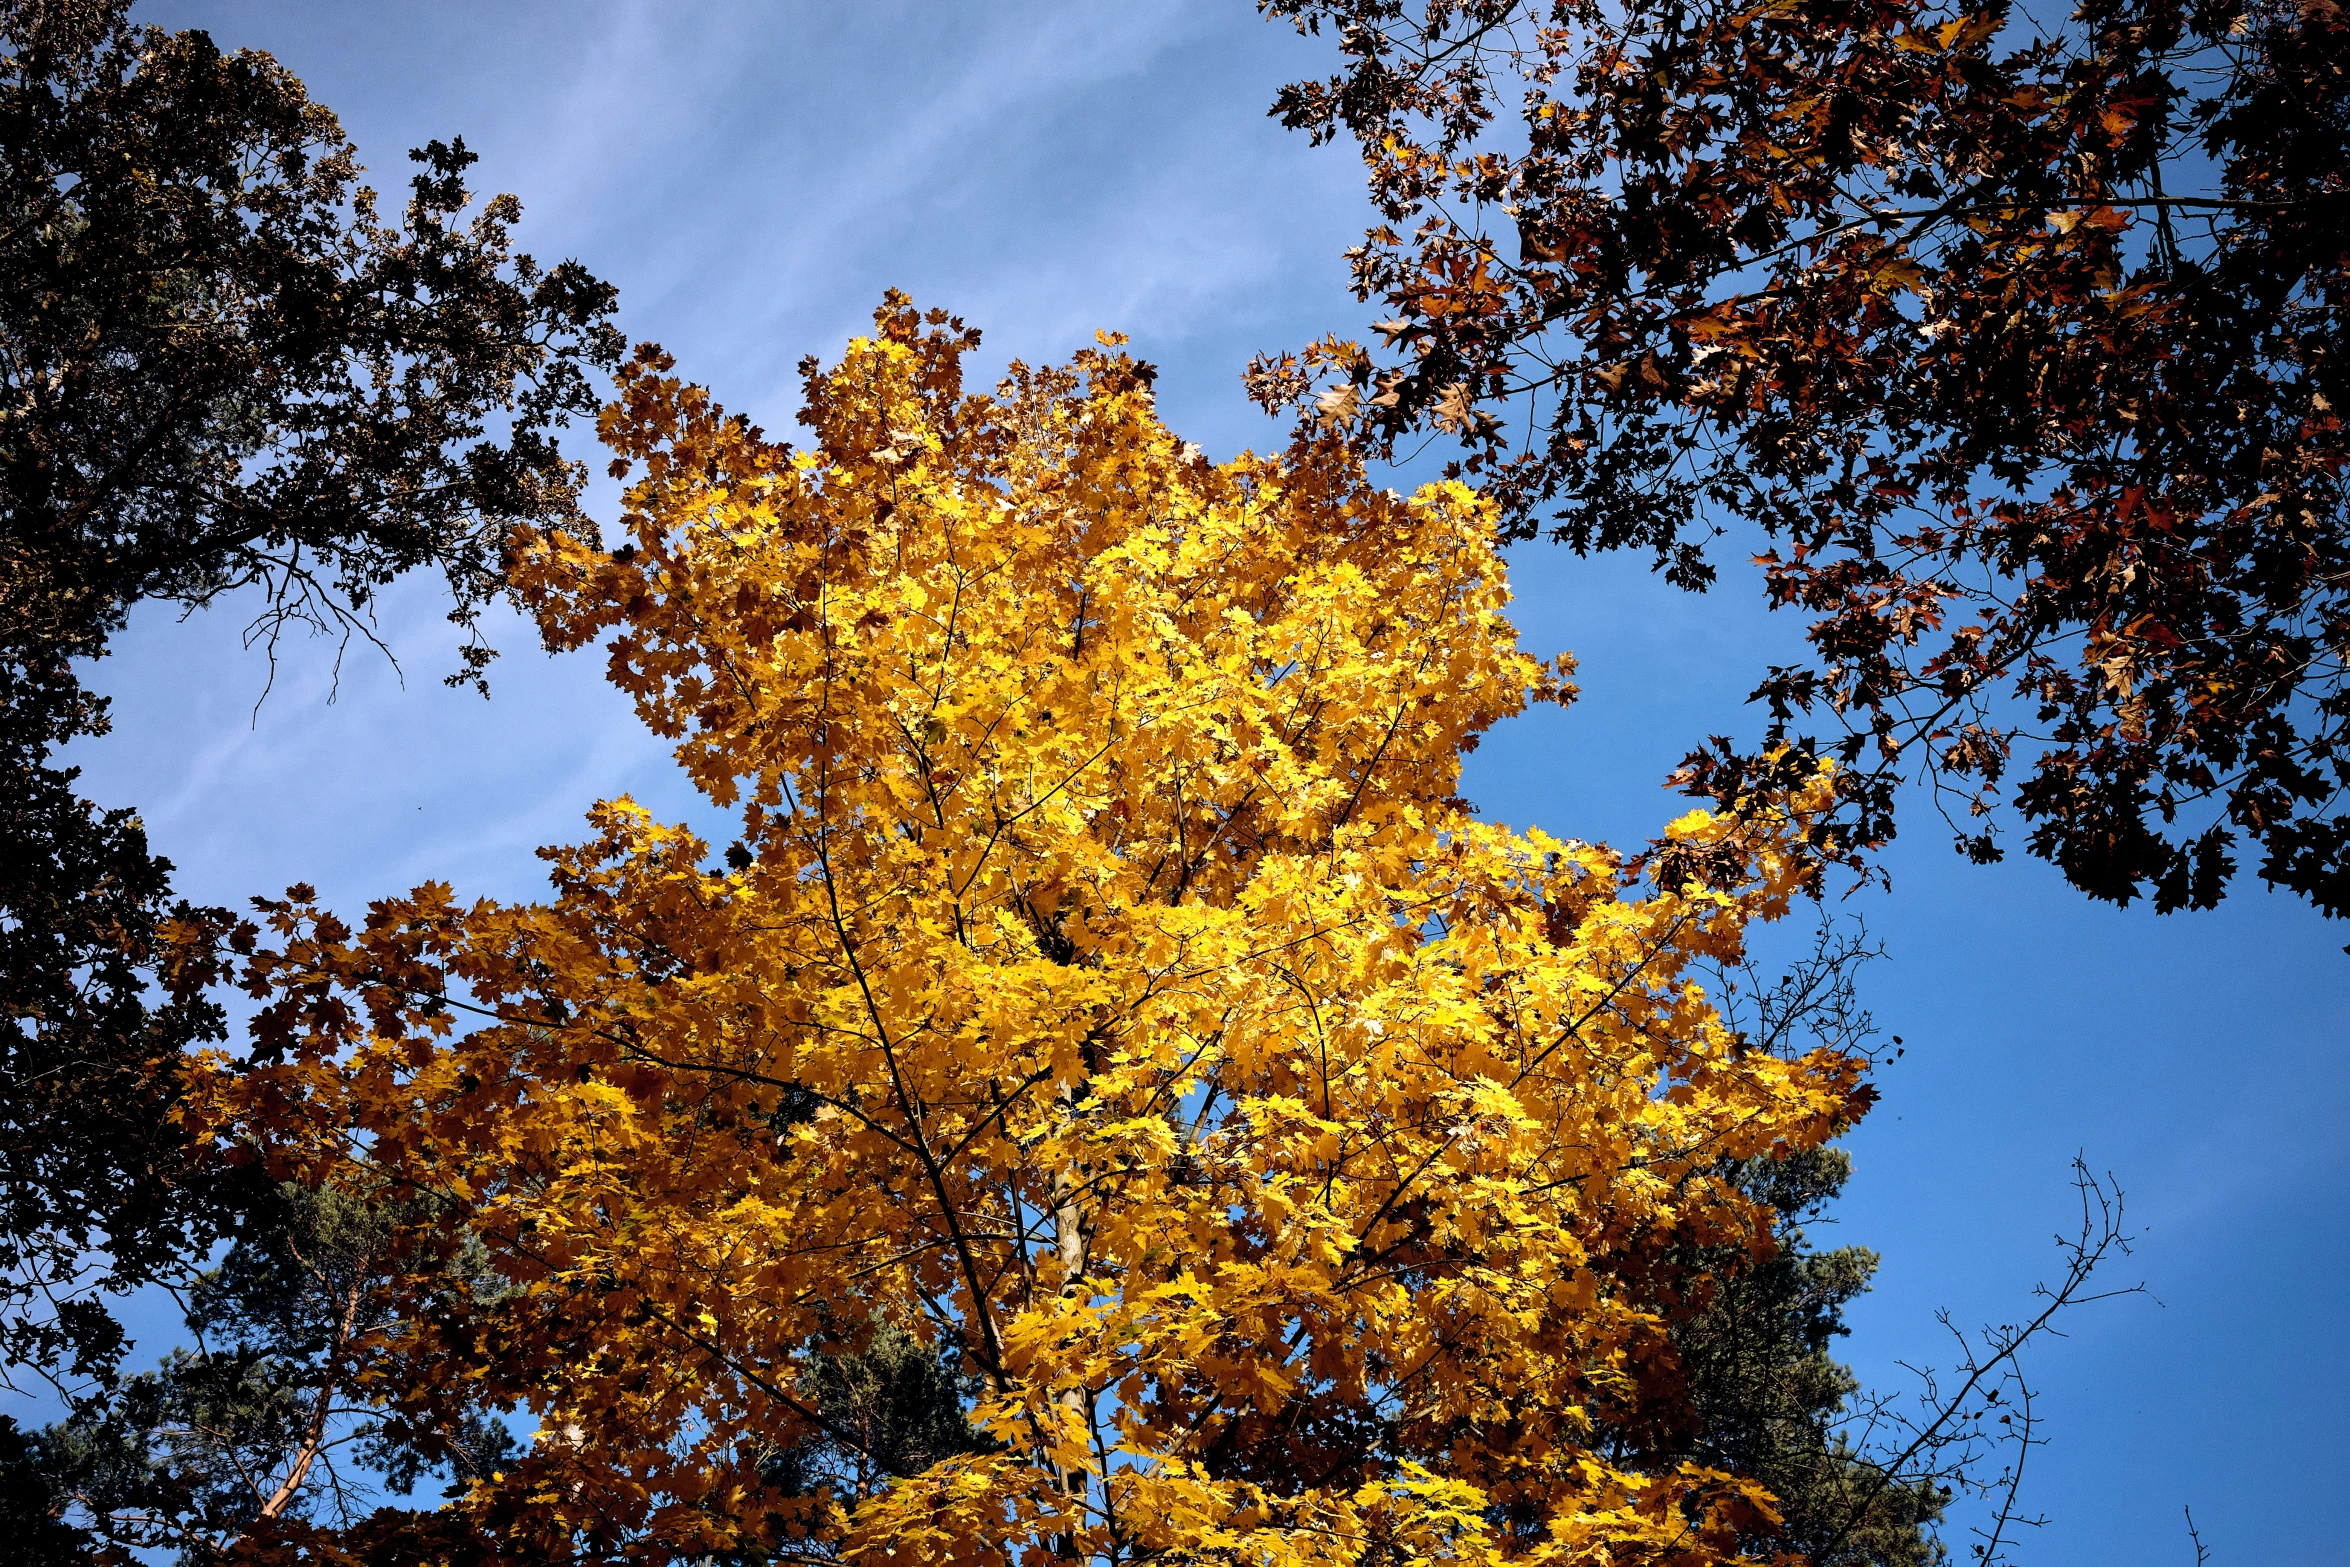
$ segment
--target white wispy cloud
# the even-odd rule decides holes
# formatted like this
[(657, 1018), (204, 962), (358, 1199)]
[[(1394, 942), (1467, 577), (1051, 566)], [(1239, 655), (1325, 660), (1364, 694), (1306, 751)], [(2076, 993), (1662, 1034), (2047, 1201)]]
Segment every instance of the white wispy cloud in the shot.
[[(1057, 359), (1111, 327), (1166, 364), (1161, 403), (1177, 426), (1217, 451), (1279, 435), (1240, 398), (1236, 375), (1250, 350), (1309, 338), (1346, 312), (1339, 252), (1362, 222), (1358, 172), (1346, 157), (1313, 153), (1264, 117), (1265, 104), (1302, 56), (1290, 34), (1239, 8), (1182, 3), (820, 4), (419, 4), (358, 8), (152, 0), (139, 14), (170, 26), (206, 26), (223, 47), (266, 47), (337, 111), (387, 198), (406, 180), (406, 148), (461, 133), (482, 158), (476, 186), (523, 196), (523, 243), (543, 259), (574, 255), (620, 286), (625, 330), (662, 341), (725, 401), (790, 434), (802, 355), (834, 355), (890, 285), (959, 311), (988, 334), (981, 376), (1010, 358)], [(455, 879), (461, 894), (526, 895), (542, 882), (536, 846), (577, 836), (587, 803), (628, 790), (674, 818), (701, 815), (660, 746), (637, 726), (592, 653), (546, 661), (520, 624), (501, 624), (493, 702), (441, 688), (452, 641), (429, 583), (387, 594), (381, 628), (406, 677), (362, 645), (349, 650), (334, 703), (331, 646), (289, 643), (270, 700), (252, 715), (265, 670), (238, 642), (234, 605), (189, 620), (149, 607), (94, 675), (117, 699), (118, 736), (76, 749), (94, 796), (137, 803), (191, 896), (233, 903), (305, 878), (345, 906), (431, 876)]]

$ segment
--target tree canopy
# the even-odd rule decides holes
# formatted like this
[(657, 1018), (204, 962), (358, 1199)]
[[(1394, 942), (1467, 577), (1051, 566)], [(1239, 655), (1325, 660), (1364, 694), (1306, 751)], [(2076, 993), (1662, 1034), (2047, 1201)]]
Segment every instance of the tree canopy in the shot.
[[(1735, 1163), (1815, 1149), (1870, 1103), (1858, 1057), (1754, 1048), (1717, 1014), (1695, 974), (1788, 904), (1805, 872), (1801, 819), (1690, 813), (1640, 872), (1600, 847), (1481, 822), (1456, 795), (1461, 755), (1495, 721), (1571, 688), (1515, 646), (1491, 507), (1456, 483), (1401, 498), (1372, 488), (1341, 443), (1213, 465), (1157, 422), (1146, 368), (1111, 345), (966, 396), (962, 324), (892, 299), (835, 368), (808, 367), (809, 450), (774, 443), (641, 352), (602, 428), (632, 479), (619, 549), (550, 533), (515, 568), (552, 646), (608, 646), (610, 675), (739, 835), (721, 851), (623, 798), (596, 806), (586, 842), (546, 851), (555, 890), (541, 905), (463, 904), (432, 883), (344, 925), (295, 888), (242, 970), (257, 1005), (248, 1060), (215, 1059), (204, 1097), (218, 1144), (299, 1183), (431, 1195), (393, 1242), (414, 1268), (478, 1245), (501, 1289), (426, 1290), (365, 1369), (424, 1427), (459, 1402), (530, 1411), (536, 1442), (453, 1504), (475, 1535), (547, 1560), (596, 1555), (982, 1562), (1176, 1559), (1729, 1561), (1774, 1515), (1763, 1486), (1693, 1455), (1642, 1466), (1610, 1443), (1684, 1399), (1672, 1329), (1726, 1255), (1769, 1256), (1777, 1214), (1742, 1188)], [(864, 1438), (824, 1394), (827, 1357), (889, 1335), (961, 1351), (982, 1436), (859, 1500), (784, 1460), (816, 1439), (853, 1453)], [(323, 1535), (280, 1532), (287, 1549), (344, 1549)]]
[(549, 428), (599, 405), (589, 371), (618, 362), (612, 290), (571, 261), (545, 269), (511, 243), (520, 203), (502, 195), (472, 211), (462, 140), (423, 147), (400, 223), (387, 222), (334, 115), (266, 53), (221, 53), (205, 33), (133, 26), (125, 0), (11, 0), (0, 13), (0, 299), (8, 405), (0, 413), (0, 500), (7, 512), (8, 640), (30, 625), (110, 627), (143, 599), (199, 605), (245, 585), (261, 588), (264, 627), (292, 618), (349, 630), (392, 577), (426, 564), (443, 572), (463, 625), (497, 592), (513, 525), (575, 518), (582, 468), (562, 456)]
[(1515, 538), (1548, 531), (1580, 550), (1642, 549), (1680, 587), (1711, 584), (1715, 535), (1756, 556), (1769, 600), (1809, 619), (1810, 661), (1763, 671), (1752, 695), (1770, 714), (1759, 741), (1716, 740), (1688, 755), (1681, 780), (1724, 804), (1806, 776), (1814, 754), (1840, 756), (1843, 808), (1819, 827), (1850, 858), (1892, 835), (1896, 783), (1922, 779), (1968, 855), (1998, 859), (2004, 805), (2029, 824), (2028, 845), (2091, 897), (2175, 909), (2218, 901), (2249, 839), (2263, 879), (2350, 915), (2349, 513), (2345, 511), (2342, 330), (2350, 251), (2350, 30), (2333, 4), (2089, 0), (2068, 16), (1995, 4), (1965, 10), (1916, 0), (1426, 0), (1262, 0), (1263, 11), (1334, 39), (1344, 70), (1286, 88), (1273, 112), (1320, 141), (1349, 134), (1361, 145), (1380, 222), (1351, 254), (1356, 294), (1391, 311), (1376, 349), (1334, 339), (1255, 366), (1255, 390), (1391, 455), (1433, 434), (1455, 436)]
[(545, 269), (513, 247), (514, 197), (472, 206), (462, 141), (427, 145), (399, 221), (386, 221), (334, 116), (266, 53), (219, 51), (205, 34), (134, 25), (127, 0), (5, 0), (0, 5), (0, 645), (0, 1287), (10, 1361), (105, 1375), (121, 1344), (101, 1297), (204, 1251), (236, 1220), (234, 1202), (173, 1131), (183, 1053), (221, 1028), (202, 972), (174, 968), (163, 936), (172, 922), (223, 925), (226, 915), (180, 904), (134, 810), (94, 807), (53, 753), (107, 727), (106, 704), (84, 688), (73, 661), (99, 657), (133, 605), (156, 599), (194, 608), (240, 592), (270, 650), (289, 621), (365, 637), (378, 590), (415, 566), (439, 570), (468, 639), (461, 676), (479, 682), (491, 651), (470, 634), (482, 605), (501, 588), (512, 531), (576, 517), (583, 468), (561, 454), (552, 429), (600, 403), (591, 372), (618, 362), (612, 291), (571, 261)]
[[(239, 1543), (281, 1519), (346, 1524), (373, 1511), (377, 1490), (409, 1494), (426, 1471), (445, 1464), (461, 1478), (490, 1472), (516, 1445), (505, 1425), (469, 1408), (419, 1446), (412, 1425), (382, 1418), (397, 1391), (359, 1378), (367, 1342), (396, 1332), (416, 1281), (395, 1265), (388, 1244), (404, 1214), (351, 1188), (287, 1185), (246, 1202), (237, 1239), (217, 1264), (193, 1274), (179, 1294), (187, 1340), (152, 1370), (126, 1378), (110, 1397), (79, 1401), (68, 1418), (39, 1433), (18, 1467), (47, 1494), (44, 1508), (72, 1536), (29, 1560), (128, 1562), (166, 1550), (191, 1567), (228, 1560)], [(463, 1290), (485, 1284), (478, 1250), (459, 1250), (434, 1287)]]

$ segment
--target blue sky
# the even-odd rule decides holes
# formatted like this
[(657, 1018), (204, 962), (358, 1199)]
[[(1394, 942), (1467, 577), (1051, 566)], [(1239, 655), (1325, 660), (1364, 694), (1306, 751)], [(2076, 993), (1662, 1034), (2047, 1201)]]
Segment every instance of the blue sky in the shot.
[[(1163, 367), (1161, 411), (1216, 456), (1281, 439), (1239, 392), (1245, 359), (1367, 318), (1345, 295), (1342, 254), (1365, 222), (1360, 167), (1346, 148), (1312, 150), (1263, 115), (1282, 80), (1330, 67), (1327, 48), (1257, 19), (1246, 0), (951, 4), (240, 4), (150, 0), (140, 15), (274, 52), (339, 113), (388, 195), (403, 188), (407, 147), (458, 133), (481, 154), (480, 184), (523, 196), (526, 244), (545, 260), (571, 254), (620, 286), (625, 330), (666, 343), (688, 373), (781, 433), (791, 431), (800, 356), (834, 353), (893, 284), (985, 328), (988, 360), (1058, 358), (1110, 327)], [(1865, 1377), (1898, 1388), (1901, 1362), (1948, 1362), (1935, 1310), (1965, 1325), (2015, 1318), (2058, 1261), (2050, 1237), (2073, 1216), (2067, 1168), (2076, 1151), (2121, 1182), (2141, 1241), (2116, 1281), (2146, 1280), (2153, 1296), (2091, 1307), (2031, 1360), (2053, 1442), (2033, 1455), (2028, 1504), (2053, 1515), (2021, 1561), (2191, 1564), (2182, 1505), (2222, 1562), (2334, 1561), (2321, 1498), (2350, 1490), (2333, 1416), (2350, 1390), (2345, 1338), (2350, 931), (2249, 883), (2219, 913), (2163, 918), (2088, 905), (2037, 862), (1970, 868), (1915, 809), (1885, 893), (1850, 900), (1888, 947), (1865, 999), (1908, 1052), (1882, 1075), (1883, 1107), (1852, 1139), (1857, 1176), (1825, 1240), (1874, 1246), (1885, 1266), (1844, 1347)], [(692, 807), (671, 765), (585, 658), (549, 660), (509, 621), (490, 703), (440, 686), (454, 654), (430, 591), (416, 583), (386, 601), (383, 628), (406, 673), (354, 648), (331, 704), (331, 647), (294, 646), (267, 704), (233, 604), (187, 621), (143, 613), (95, 678), (116, 700), (117, 735), (78, 752), (96, 798), (137, 805), (188, 894), (225, 903), (308, 879), (344, 910), (434, 876), (469, 894), (528, 897), (544, 886), (533, 848), (572, 837), (588, 802), (625, 791), (678, 816)], [(1517, 553), (1518, 624), (1533, 652), (1576, 651), (1585, 700), (1512, 723), (1474, 756), (1469, 790), (1492, 818), (1631, 845), (1683, 805), (1656, 784), (1694, 737), (1753, 727), (1741, 681), (1797, 636), (1734, 571), (1708, 600), (1682, 599), (1627, 562), (1588, 563), (1539, 545)]]

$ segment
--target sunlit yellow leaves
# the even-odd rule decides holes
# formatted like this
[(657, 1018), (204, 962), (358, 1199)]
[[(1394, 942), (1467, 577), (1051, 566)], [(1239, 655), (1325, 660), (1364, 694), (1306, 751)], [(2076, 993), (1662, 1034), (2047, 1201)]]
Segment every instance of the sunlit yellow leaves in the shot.
[[(290, 1162), (365, 1156), (391, 1179), (454, 1195), (449, 1224), (497, 1256), (512, 1293), (443, 1307), (399, 1353), (418, 1386), (461, 1378), (572, 1432), (464, 1503), (514, 1537), (551, 1542), (593, 1518), (678, 1555), (797, 1530), (862, 1564), (1098, 1560), (1707, 1562), (1728, 1552), (1727, 1476), (1619, 1472), (1599, 1438), (1670, 1386), (1649, 1294), (1676, 1245), (1756, 1236), (1763, 1219), (1714, 1175), (1722, 1160), (1817, 1143), (1866, 1102), (1853, 1062), (1742, 1053), (1693, 983), (1692, 964), (1737, 954), (1746, 922), (1781, 910), (1803, 875), (1775, 825), (1685, 817), (1667, 838), (1701, 872), (1634, 888), (1608, 851), (1477, 821), (1456, 799), (1463, 747), (1563, 675), (1517, 650), (1489, 506), (1458, 484), (1400, 498), (1371, 488), (1340, 444), (1210, 466), (1158, 424), (1145, 368), (1107, 348), (964, 397), (958, 329), (895, 306), (808, 390), (814, 449), (787, 452), (643, 358), (603, 428), (634, 474), (622, 551), (547, 538), (517, 573), (555, 645), (609, 639), (611, 675), (739, 834), (726, 856), (624, 801), (597, 807), (588, 843), (548, 853), (556, 894), (545, 906), (456, 908), (442, 892), (379, 906), (366, 931), (319, 938), (297, 908), (255, 976), (289, 1043), (287, 1061), (221, 1082), (221, 1114)], [(800, 1392), (810, 1360), (880, 1322), (962, 1346), (996, 1450), (944, 1460), (849, 1507), (769, 1496), (761, 1457), (824, 1428)]]

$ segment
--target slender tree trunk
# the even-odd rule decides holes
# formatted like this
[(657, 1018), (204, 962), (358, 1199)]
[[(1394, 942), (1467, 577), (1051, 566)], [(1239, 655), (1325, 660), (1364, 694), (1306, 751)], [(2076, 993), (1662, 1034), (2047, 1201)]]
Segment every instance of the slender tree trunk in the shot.
[(324, 1378), (315, 1398), (307, 1430), (284, 1480), (263, 1504), (259, 1516), (264, 1519), (277, 1518), (296, 1498), (325, 1446), (327, 1428), (338, 1383), (338, 1371), (354, 1335), (365, 1292), (365, 1271), (355, 1271), (345, 1295), (341, 1319), (327, 1360)]

